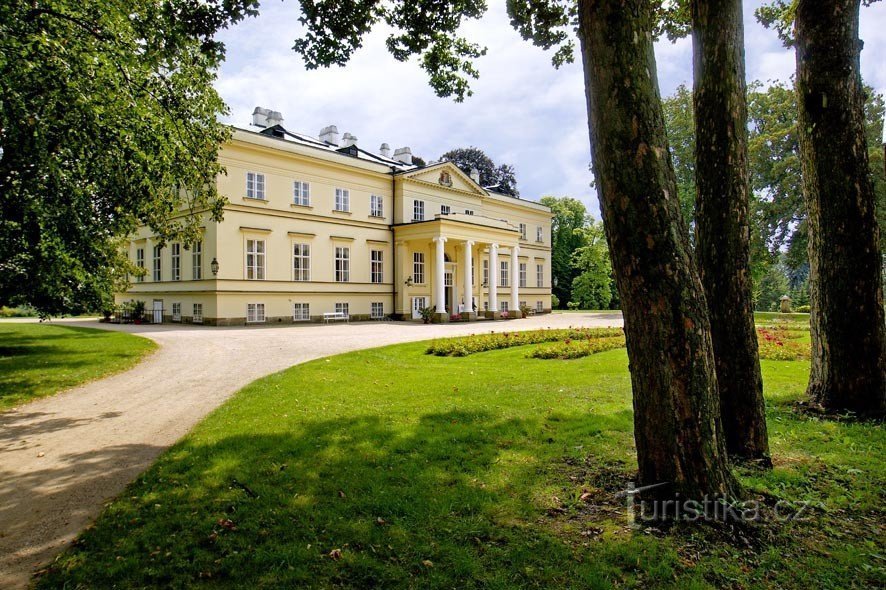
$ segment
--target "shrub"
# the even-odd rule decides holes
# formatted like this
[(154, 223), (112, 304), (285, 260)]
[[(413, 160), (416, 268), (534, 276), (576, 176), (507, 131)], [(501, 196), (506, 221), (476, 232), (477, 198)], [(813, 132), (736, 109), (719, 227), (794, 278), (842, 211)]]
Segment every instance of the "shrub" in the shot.
[(548, 359), (558, 359), (565, 360), (585, 357), (596, 353), (623, 347), (625, 346), (625, 339), (624, 335), (584, 340), (566, 340), (549, 345), (538, 346), (526, 354), (527, 358)]
[(560, 302), (559, 303), (559, 299), (555, 294), (551, 294), (551, 305), (552, 309), (556, 309), (559, 308)]
[(566, 329), (549, 329), (515, 332), (507, 332), (483, 334), (437, 340), (433, 341), (429, 346), (425, 353), (439, 356), (452, 356), (459, 357), (487, 351), (526, 345), (569, 340), (578, 341), (619, 336), (623, 337), (623, 328), (568, 328)]
[(23, 306), (12, 308), (3, 305), (0, 309), (0, 317), (6, 318), (21, 317), (35, 317), (39, 314), (32, 308)]
[(798, 313), (810, 313), (811, 310), (810, 305), (800, 305), (796, 307), (795, 311)]

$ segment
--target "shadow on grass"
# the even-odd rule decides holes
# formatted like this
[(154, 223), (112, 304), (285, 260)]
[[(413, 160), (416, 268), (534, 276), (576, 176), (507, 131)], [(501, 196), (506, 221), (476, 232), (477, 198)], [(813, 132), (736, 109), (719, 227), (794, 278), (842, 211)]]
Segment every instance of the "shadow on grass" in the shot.
[[(549, 443), (540, 418), (496, 420), (486, 413), (446, 412), (423, 415), (412, 427), (394, 430), (380, 417), (308, 422), (288, 434), (231, 436), (203, 445), (197, 435), (171, 449), (86, 532), (73, 550), (62, 557), (39, 584), (50, 589), (68, 584), (176, 587), (203, 585), (238, 587), (437, 587), (482, 588), (605, 586), (613, 578), (626, 579), (620, 565), (578, 550), (537, 521), (545, 517), (549, 486), (562, 484), (547, 477), (550, 457), (563, 457), (563, 444)], [(643, 569), (645, 578), (663, 580), (673, 575), (676, 556), (654, 548), (632, 556), (630, 570)], [(626, 416), (588, 416), (560, 417), (560, 427), (605, 431), (630, 429), (629, 412)], [(576, 490), (594, 482), (575, 482)]]

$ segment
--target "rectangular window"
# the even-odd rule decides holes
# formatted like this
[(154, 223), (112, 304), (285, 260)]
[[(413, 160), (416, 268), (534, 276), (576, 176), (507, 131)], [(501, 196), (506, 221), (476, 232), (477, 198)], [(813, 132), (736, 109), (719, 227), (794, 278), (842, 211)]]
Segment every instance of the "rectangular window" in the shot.
[(444, 272), (444, 286), (446, 287), (450, 287), (454, 286), (454, 282), (453, 273), (451, 272)]
[(203, 303), (193, 303), (192, 322), (195, 323), (203, 323)]
[(465, 212), (466, 215), (474, 215), (474, 211), (472, 210), (466, 209)]
[(383, 197), (376, 195), (371, 195), (370, 211), (370, 215), (374, 217), (384, 217), (383, 204)]
[(482, 286), (489, 286), (489, 260), (483, 260), (483, 279)]
[(370, 319), (382, 319), (384, 316), (384, 309), (383, 302), (371, 302)]
[(265, 240), (248, 239), (246, 247), (246, 278), (249, 280), (263, 280), (265, 277)]
[(537, 287), (543, 287), (544, 271), (544, 264), (536, 264), (536, 279)]
[(247, 323), (258, 323), (265, 322), (265, 305), (262, 303), (247, 303)]
[(153, 281), (161, 281), (161, 260), (162, 248), (159, 246), (153, 246)]
[(192, 249), (192, 280), (202, 280), (202, 241), (194, 242)]
[(171, 272), (173, 281), (181, 281), (181, 247), (180, 243), (173, 243), (171, 246)]
[(527, 263), (519, 263), (519, 288), (527, 288)]
[(449, 215), (451, 212), (451, 207), (448, 205), (441, 205), (441, 215)]
[(537, 226), (536, 231), (536, 241), (540, 243), (544, 242), (543, 241), (543, 227), (541, 226)]
[(260, 173), (251, 172), (247, 172), (246, 185), (246, 196), (249, 198), (261, 200), (265, 200), (265, 175)]
[(500, 281), (499, 286), (504, 287), (509, 287), (509, 262), (503, 259), (500, 263)]
[[(139, 270), (144, 271), (145, 265), (145, 252), (144, 248), (137, 248), (136, 251), (136, 265)], [(137, 282), (144, 282), (144, 272), (142, 272), (136, 277)]]
[(335, 282), (349, 282), (349, 247), (335, 247)]
[(499, 302), (499, 311), (503, 312), (507, 312), (509, 311), (509, 307), (508, 302), (507, 300), (503, 300)]
[(383, 251), (379, 250), (370, 250), (370, 278), (372, 283), (383, 283)]
[(335, 312), (338, 313), (344, 314), (345, 316), (349, 316), (349, 304), (346, 302), (336, 302), (335, 305)]
[(181, 303), (172, 303), (172, 322), (181, 322)]
[(310, 308), (308, 303), (293, 303), (293, 321), (310, 321)]
[(335, 210), (341, 212), (350, 212), (350, 206), (349, 204), (350, 200), (349, 189), (335, 188)]
[(293, 245), (293, 281), (310, 281), (310, 245), (297, 243)]
[(519, 223), (519, 228), (522, 241), (527, 239), (527, 226), (525, 223)]
[(539, 312), (543, 312), (544, 310), (543, 301), (539, 301), (536, 301), (536, 311)]
[(424, 284), (425, 280), (425, 266), (424, 253), (420, 252), (415, 252), (413, 256), (413, 282), (416, 284)]
[(414, 208), (413, 221), (423, 221), (425, 218), (424, 211), (425, 213), (425, 205), (424, 201), (414, 200)]
[(302, 181), (293, 181), (293, 204), (303, 206), (310, 206), (310, 183)]

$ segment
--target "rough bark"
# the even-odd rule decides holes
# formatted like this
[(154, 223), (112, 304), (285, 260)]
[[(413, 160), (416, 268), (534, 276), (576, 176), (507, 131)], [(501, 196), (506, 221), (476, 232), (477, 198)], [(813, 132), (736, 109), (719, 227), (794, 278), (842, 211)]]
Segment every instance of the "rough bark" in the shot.
[(864, 93), (860, 77), (859, 0), (800, 0), (795, 21), (800, 150), (804, 193), (808, 213), (811, 307), (812, 361), (808, 392), (813, 402), (832, 412), (852, 411), (863, 417), (882, 418), (886, 412), (886, 328), (884, 322), (881, 259), (873, 189), (864, 132)]
[(699, 498), (708, 495), (739, 496), (740, 489), (729, 468), (720, 426), (718, 394), (708, 313), (701, 283), (690, 252), (688, 234), (680, 212), (675, 177), (667, 145), (651, 35), (652, 13), (646, 0), (579, 0), (579, 36), (582, 47), (592, 155), (601, 208), (623, 311), (633, 391), (635, 433), (641, 486), (666, 482), (672, 485), (651, 495)]
[(709, 309), (723, 429), (728, 453), (739, 460), (768, 460), (769, 451), (750, 275), (749, 179), (747, 141), (747, 117), (742, 0), (692, 0), (691, 5), (694, 56), (694, 102), (696, 137), (696, 255)]

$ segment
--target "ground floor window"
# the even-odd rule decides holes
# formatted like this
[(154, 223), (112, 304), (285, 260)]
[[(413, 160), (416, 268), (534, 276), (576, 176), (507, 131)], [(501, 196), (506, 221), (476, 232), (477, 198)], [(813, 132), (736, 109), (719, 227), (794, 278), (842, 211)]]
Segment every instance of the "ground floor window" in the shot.
[(521, 309), (527, 307), (528, 307), (527, 301), (521, 301), (520, 300), (519, 305)]
[(484, 311), (489, 311), (489, 303), (488, 301), (484, 301)]
[(249, 303), (247, 306), (247, 322), (252, 323), (259, 323), (265, 321), (265, 305), (262, 303)]
[(181, 322), (181, 303), (172, 303), (172, 322)]
[(539, 312), (543, 312), (544, 308), (544, 306), (543, 301), (540, 301), (540, 300), (536, 302), (536, 311)]
[(519, 263), (519, 287), (523, 288), (527, 287), (527, 263)]
[(293, 303), (293, 321), (306, 321), (310, 320), (310, 309), (308, 303)]
[(338, 313), (346, 315), (344, 316), (349, 316), (349, 304), (346, 302), (336, 302), (335, 305), (335, 312)]
[(379, 319), (383, 318), (384, 314), (384, 307), (383, 302), (371, 302), (370, 318), (375, 319)]
[(499, 307), (500, 307), (500, 311), (505, 312), (509, 311), (508, 304), (509, 303), (505, 300), (500, 302)]
[(193, 303), (192, 323), (203, 323), (203, 307), (202, 303)]

